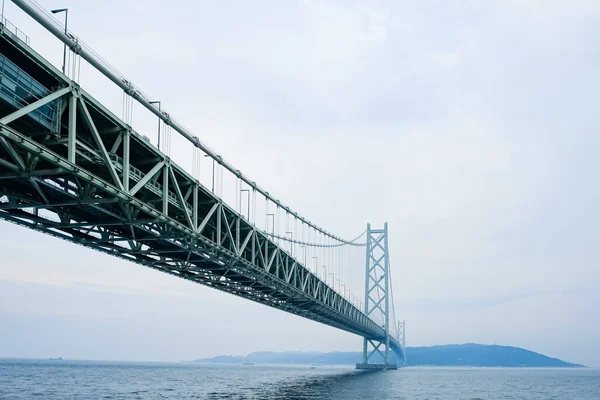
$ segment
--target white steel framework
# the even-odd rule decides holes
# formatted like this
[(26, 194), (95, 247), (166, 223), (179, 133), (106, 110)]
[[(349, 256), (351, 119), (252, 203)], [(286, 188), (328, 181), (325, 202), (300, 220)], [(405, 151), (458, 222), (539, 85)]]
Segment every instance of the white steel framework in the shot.
[[(389, 260), (387, 249), (387, 223), (384, 230), (367, 230), (367, 260), (365, 310), (351, 300), (344, 283), (328, 283), (326, 266), (321, 277), (307, 267), (306, 246), (324, 247), (361, 246), (356, 240), (344, 240), (325, 231), (291, 211), (234, 169), (236, 176), (251, 186), (254, 195), (259, 192), (305, 226), (328, 241), (311, 242), (294, 236), (289, 238), (256, 228), (256, 211), (250, 216), (250, 189), (239, 190), (248, 192), (248, 215), (229, 206), (215, 193), (213, 168), (213, 189), (208, 189), (127, 123), (120, 119), (0, 23), (0, 52), (5, 68), (0, 70), (0, 150), (0, 218), (7, 221), (263, 304), (302, 316), (364, 337), (365, 365), (374, 353), (380, 354), (388, 365), (389, 349), (403, 357), (404, 345), (389, 330), (390, 305)], [(22, 0), (15, 2), (83, 57), (140, 102), (155, 107), (125, 79), (108, 70), (71, 35), (64, 35), (44, 23), (44, 18)], [(167, 113), (158, 109), (159, 117), (227, 169), (233, 168), (178, 125)], [(304, 247), (304, 259), (300, 262), (297, 254), (280, 246), (280, 240)], [(385, 317), (382, 325), (374, 318), (377, 313)], [(376, 255), (384, 248), (384, 258)], [(28, 96), (21, 96), (25, 87)], [(374, 349), (367, 354), (367, 345)]]
[[(283, 310), (375, 340), (383, 340), (386, 334), (382, 328), (315, 274), (266, 234), (228, 205), (106, 108), (0, 24), (0, 50), (30, 76), (46, 84), (50, 93), (26, 105), (7, 102), (0, 103), (0, 218), (41, 232), (260, 303)], [(53, 124), (42, 125), (32, 116), (35, 111), (48, 104), (52, 105)]]

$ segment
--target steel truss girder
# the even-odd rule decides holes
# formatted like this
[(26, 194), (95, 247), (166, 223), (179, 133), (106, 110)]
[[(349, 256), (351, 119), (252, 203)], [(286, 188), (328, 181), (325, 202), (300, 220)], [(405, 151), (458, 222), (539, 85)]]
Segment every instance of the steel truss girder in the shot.
[[(17, 167), (16, 172), (1, 172), (7, 179), (0, 179), (0, 197), (5, 196), (9, 201), (0, 201), (0, 218), (47, 234), (258, 302), (373, 339), (383, 339), (385, 331), (339, 295), (291, 256), (222, 202), (172, 162), (167, 165), (170, 184), (158, 193), (175, 198), (166, 214), (146, 201), (153, 193), (147, 186), (160, 187), (148, 175), (163, 166), (163, 155), (154, 151), (157, 162), (145, 176), (128, 176), (138, 184), (145, 180), (136, 190), (125, 190), (126, 169), (138, 168), (126, 153), (116, 158), (115, 151), (124, 151), (126, 139), (105, 146), (107, 141), (98, 130), (95, 117), (103, 109), (84, 93), (79, 93), (77, 102), (81, 112), (75, 114), (74, 126), (87, 126), (96, 146), (86, 144), (100, 159), (95, 165), (77, 157), (73, 162), (59, 152), (63, 145), (70, 156), (69, 144), (80, 148), (79, 140), (57, 141), (52, 149), (6, 124), (0, 124), (0, 137), (4, 145), (0, 151), (0, 159), (14, 159), (13, 148), (23, 158), (38, 158), (43, 166), (39, 169), (28, 168), (18, 161), (11, 163)], [(130, 146), (144, 146), (143, 139), (131, 130)], [(57, 214), (61, 221), (53, 221), (43, 211)], [(69, 130), (64, 134), (82, 136), (82, 131)], [(82, 113), (85, 124), (75, 122)], [(44, 196), (35, 188), (42, 185), (44, 189)], [(94, 115), (89, 111), (90, 106), (95, 109)], [(197, 199), (190, 205), (189, 197)], [(131, 218), (134, 213), (142, 219)], [(244, 238), (240, 244), (235, 237)], [(223, 269), (228, 265), (228, 272), (224, 274)], [(187, 190), (184, 197), (182, 187)]]
[(4, 31), (0, 40), (26, 55), (27, 62), (37, 63), (61, 88), (44, 99), (45, 104), (68, 95), (68, 101), (61, 106), (60, 113), (66, 114), (58, 133), (51, 138), (45, 132), (17, 130), (13, 123), (43, 103), (37, 102), (16, 111), (20, 114), (0, 116), (0, 218), (77, 244), (286, 311), (375, 340), (384, 340), (386, 336), (384, 329), (321, 281), (287, 252), (281, 248), (154, 147), (73, 82), (69, 82), (45, 60)]

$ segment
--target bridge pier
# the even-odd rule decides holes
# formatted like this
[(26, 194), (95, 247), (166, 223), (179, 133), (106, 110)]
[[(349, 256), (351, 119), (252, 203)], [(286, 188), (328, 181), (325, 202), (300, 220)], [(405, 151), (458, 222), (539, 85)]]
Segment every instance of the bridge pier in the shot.
[(356, 365), (356, 369), (361, 370), (397, 370), (399, 365), (395, 364), (381, 364), (371, 363), (373, 364), (365, 363), (357, 363)]

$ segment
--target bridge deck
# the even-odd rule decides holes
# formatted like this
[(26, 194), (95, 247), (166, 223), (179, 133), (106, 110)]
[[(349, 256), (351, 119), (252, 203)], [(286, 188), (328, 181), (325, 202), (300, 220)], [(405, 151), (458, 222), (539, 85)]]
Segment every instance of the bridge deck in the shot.
[[(0, 26), (0, 52), (5, 61), (17, 67), (14, 77), (4, 71), (1, 76), (0, 117), (0, 218), (78, 244), (260, 303), (286, 311), (375, 340), (383, 340), (385, 336), (383, 329), (282, 249), (266, 234), (258, 230), (244, 217), (228, 206), (168, 157), (159, 151), (143, 136), (137, 133), (25, 44)], [(45, 101), (49, 96), (55, 97), (34, 112), (25, 113), (32, 103)], [(401, 346), (392, 339), (392, 348), (401, 353)], [(14, 117), (18, 110), (24, 111), (22, 116)], [(32, 86), (38, 91), (32, 95)]]

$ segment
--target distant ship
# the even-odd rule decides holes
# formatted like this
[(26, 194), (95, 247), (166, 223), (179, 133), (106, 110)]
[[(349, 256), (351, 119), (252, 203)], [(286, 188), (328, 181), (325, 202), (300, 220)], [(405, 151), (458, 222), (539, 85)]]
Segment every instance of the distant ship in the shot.
[(58, 361), (60, 361), (64, 359), (61, 357), (57, 357), (59, 358), (49, 358), (49, 360)]
[(256, 364), (252, 362), (243, 362), (244, 363), (241, 365), (247, 366), (251, 366)]

